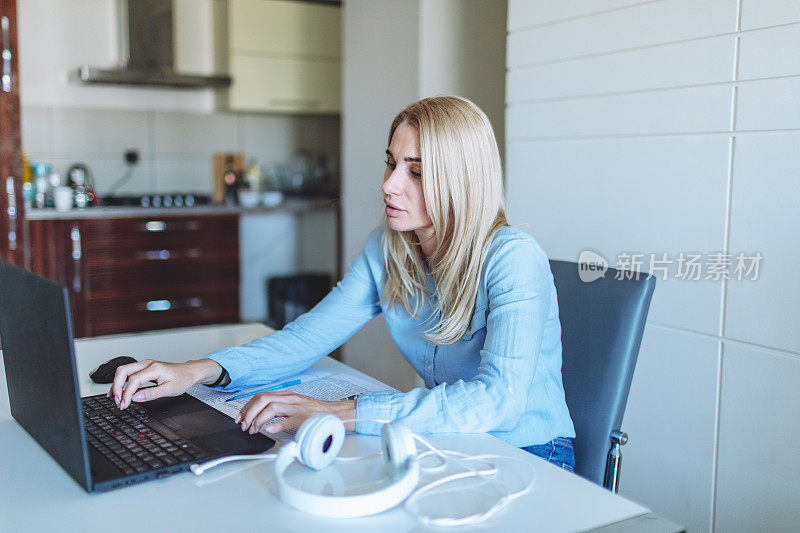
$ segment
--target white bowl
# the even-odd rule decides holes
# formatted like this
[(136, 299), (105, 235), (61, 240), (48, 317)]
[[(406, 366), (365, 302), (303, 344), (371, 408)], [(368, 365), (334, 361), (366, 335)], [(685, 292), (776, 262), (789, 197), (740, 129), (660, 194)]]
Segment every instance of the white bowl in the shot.
[(253, 208), (259, 205), (260, 197), (259, 193), (254, 191), (240, 191), (238, 197), (239, 205), (245, 208)]
[(279, 191), (268, 191), (261, 194), (261, 202), (264, 206), (269, 207), (275, 207), (281, 204), (284, 198), (283, 193)]

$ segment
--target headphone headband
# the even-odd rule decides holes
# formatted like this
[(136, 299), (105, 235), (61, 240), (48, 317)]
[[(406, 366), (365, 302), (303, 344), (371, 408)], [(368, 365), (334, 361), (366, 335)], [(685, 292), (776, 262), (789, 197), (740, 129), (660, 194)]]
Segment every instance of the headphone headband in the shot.
[[(399, 422), (387, 424), (382, 431), (382, 439), (387, 470), (393, 481), (390, 485), (371, 493), (349, 496), (330, 496), (309, 493), (288, 484), (283, 477), (286, 470), (295, 459), (313, 468), (319, 469), (329, 465), (342, 445), (338, 437), (340, 427), (342, 439), (344, 434), (343, 422), (331, 415), (315, 415), (304, 422), (297, 434), (297, 440), (286, 444), (280, 451), (274, 464), (275, 479), (280, 499), (296, 509), (323, 516), (342, 518), (365, 516), (380, 513), (397, 505), (407, 498), (418, 484), (420, 472), (413, 437), (409, 440), (410, 430)], [(307, 464), (307, 459), (315, 464)]]

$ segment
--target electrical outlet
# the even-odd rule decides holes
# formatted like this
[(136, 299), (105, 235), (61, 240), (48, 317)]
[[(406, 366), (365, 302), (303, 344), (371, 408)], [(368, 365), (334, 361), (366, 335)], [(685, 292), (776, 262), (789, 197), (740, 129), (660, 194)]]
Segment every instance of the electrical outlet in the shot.
[(129, 166), (134, 166), (138, 164), (139, 158), (139, 151), (135, 149), (129, 149), (124, 151), (124, 155), (125, 161)]

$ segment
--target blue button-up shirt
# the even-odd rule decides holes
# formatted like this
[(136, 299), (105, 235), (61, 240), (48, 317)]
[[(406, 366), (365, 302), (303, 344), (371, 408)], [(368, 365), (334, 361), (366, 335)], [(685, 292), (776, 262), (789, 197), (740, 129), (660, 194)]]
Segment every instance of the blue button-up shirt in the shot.
[[(485, 260), (471, 322), (465, 336), (454, 344), (438, 346), (426, 340), (423, 333), (431, 326), (430, 298), (417, 317), (411, 317), (401, 306), (388, 307), (381, 299), (384, 283), (384, 268), (381, 249), (381, 230), (374, 231), (342, 280), (318, 305), (279, 331), (238, 347), (232, 347), (207, 355), (229, 371), (231, 382), (224, 390), (249, 387), (299, 373), (343, 343), (372, 318), (383, 312), (390, 334), (402, 354), (424, 380), (427, 388), (417, 388), (408, 392), (388, 391), (364, 393), (357, 398), (357, 419), (401, 420), (418, 433), (453, 432), (487, 432), (518, 447), (544, 443), (558, 437), (575, 437), (574, 429), (565, 401), (561, 375), (561, 332), (555, 288), (546, 254), (530, 235), (508, 226), (497, 232)], [(356, 432), (379, 435), (381, 423), (357, 422)], [(428, 275), (429, 290), (434, 288), (432, 277)]]

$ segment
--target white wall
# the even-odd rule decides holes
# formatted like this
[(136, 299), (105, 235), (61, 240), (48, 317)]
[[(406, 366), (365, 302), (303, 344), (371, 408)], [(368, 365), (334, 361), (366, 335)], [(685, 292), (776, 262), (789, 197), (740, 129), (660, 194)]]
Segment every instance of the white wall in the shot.
[[(383, 203), (380, 189), (384, 165), (383, 158), (389, 126), (396, 113), (418, 97), (418, 2), (409, 0), (347, 0), (343, 5), (342, 175), (343, 215), (343, 236), (345, 268), (358, 255), (370, 231), (381, 223)], [(343, 352), (346, 363), (402, 390), (407, 390), (415, 386), (414, 374), (389, 337), (383, 317), (379, 316), (368, 324), (345, 345)]]
[(623, 427), (632, 437), (623, 451), (622, 493), (694, 531), (797, 530), (800, 526), (800, 455), (794, 452), (799, 435), (800, 336), (795, 324), (800, 313), (800, 286), (794, 273), (800, 258), (794, 230), (800, 223), (800, 4), (790, 0), (659, 0), (582, 0), (568, 3), (510, 0), (508, 23), (507, 123), (507, 198), (510, 221), (533, 234), (552, 258), (575, 260), (586, 247), (601, 252), (614, 267), (619, 252), (666, 253), (673, 260), (679, 252), (749, 254), (760, 251), (764, 256), (758, 281), (682, 281), (674, 278), (674, 263), (667, 280), (658, 280)]
[[(347, 265), (359, 253), (369, 232), (381, 223), (383, 211), (381, 185), (388, 130), (394, 116), (406, 105), (423, 97), (445, 94), (458, 94), (473, 100), (487, 112), (501, 140), (503, 128), (505, 2), (500, 0), (348, 0), (344, 3), (343, 84), (342, 174), (344, 223), (344, 257)], [(344, 350), (346, 362), (402, 390), (422, 384), (391, 341), (382, 317), (377, 317), (347, 343)]]
[(419, 96), (424, 97), (446, 94), (461, 95), (474, 101), (487, 115), (494, 127), (501, 153), (504, 154), (504, 114), (506, 1), (502, 0), (422, 0), (420, 4), (419, 27)]

